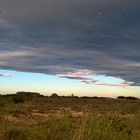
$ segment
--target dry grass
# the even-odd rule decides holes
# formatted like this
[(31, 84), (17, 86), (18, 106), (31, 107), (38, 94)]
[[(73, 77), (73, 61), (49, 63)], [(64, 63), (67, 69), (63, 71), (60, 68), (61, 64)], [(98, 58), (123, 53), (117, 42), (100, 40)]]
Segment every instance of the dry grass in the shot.
[(60, 97), (56, 98), (42, 97), (33, 97), (27, 96), (22, 99), (14, 97), (15, 102), (11, 96), (7, 96), (3, 97), (0, 97), (0, 140), (139, 140), (140, 138), (140, 100), (122, 100), (102, 98), (103, 99), (85, 98), (72, 98)]

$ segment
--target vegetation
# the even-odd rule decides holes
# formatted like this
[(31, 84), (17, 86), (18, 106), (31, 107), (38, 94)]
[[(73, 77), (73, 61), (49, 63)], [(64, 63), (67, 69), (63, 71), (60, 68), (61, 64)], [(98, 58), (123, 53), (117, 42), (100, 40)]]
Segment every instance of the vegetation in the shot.
[(54, 93), (49, 97), (43, 96), (38, 93), (24, 92), (18, 92), (17, 94), (7, 95), (0, 96), (0, 140), (62, 140), (140, 140), (140, 99), (129, 98), (125, 97), (125, 100), (119, 97), (116, 99), (109, 98), (89, 97), (78, 97), (73, 95), (68, 97), (61, 97)]
[(15, 104), (22, 103), (24, 102), (24, 97), (22, 96), (16, 95), (12, 97), (12, 99)]
[(123, 96), (119, 96), (118, 99), (122, 99), (133, 100), (137, 100), (138, 98), (130, 96), (125, 97)]

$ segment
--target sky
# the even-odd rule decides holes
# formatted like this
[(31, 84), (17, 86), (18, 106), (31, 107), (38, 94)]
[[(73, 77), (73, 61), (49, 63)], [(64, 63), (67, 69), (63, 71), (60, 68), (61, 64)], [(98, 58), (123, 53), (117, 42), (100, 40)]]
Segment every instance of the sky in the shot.
[(115, 97), (119, 95), (131, 95), (140, 97), (140, 13), (140, 1), (136, 0), (56, 0), (0, 0), (0, 91), (2, 94), (20, 91), (36, 91), (48, 95), (54, 92), (64, 95), (69, 95), (73, 93), (79, 96), (104, 96)]

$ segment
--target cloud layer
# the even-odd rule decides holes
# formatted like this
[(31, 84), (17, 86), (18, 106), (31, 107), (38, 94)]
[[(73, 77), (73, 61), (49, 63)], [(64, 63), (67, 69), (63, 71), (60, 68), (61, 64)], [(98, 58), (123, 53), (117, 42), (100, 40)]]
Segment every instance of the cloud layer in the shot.
[(129, 82), (133, 85), (140, 85), (140, 36), (140, 7), (139, 9), (140, 2), (136, 0), (87, 0), (39, 0), (14, 0), (10, 2), (7, 0), (0, 0), (0, 69), (7, 69), (43, 73), (57, 75), (63, 77), (71, 78), (73, 77), (67, 74), (73, 74), (83, 71), (76, 78), (85, 81), (83, 78), (87, 71), (92, 75), (102, 75), (118, 77), (125, 80), (125, 82)]

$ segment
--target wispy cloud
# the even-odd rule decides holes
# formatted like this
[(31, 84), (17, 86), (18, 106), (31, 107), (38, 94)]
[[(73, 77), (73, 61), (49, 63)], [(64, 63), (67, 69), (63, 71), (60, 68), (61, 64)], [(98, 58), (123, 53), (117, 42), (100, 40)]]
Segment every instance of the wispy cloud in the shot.
[(83, 70), (76, 70), (72, 72), (68, 72), (62, 75), (56, 75), (62, 78), (66, 78), (76, 80), (78, 80), (87, 84), (101, 85), (106, 86), (122, 86), (120, 87), (130, 86), (134, 84), (133, 82), (125, 81), (119, 78), (112, 77), (110, 81), (105, 81), (103, 80), (109, 78), (108, 76), (104, 75), (100, 75), (95, 72), (85, 69)]
[(9, 74), (0, 74), (0, 77), (11, 77), (13, 75)]

